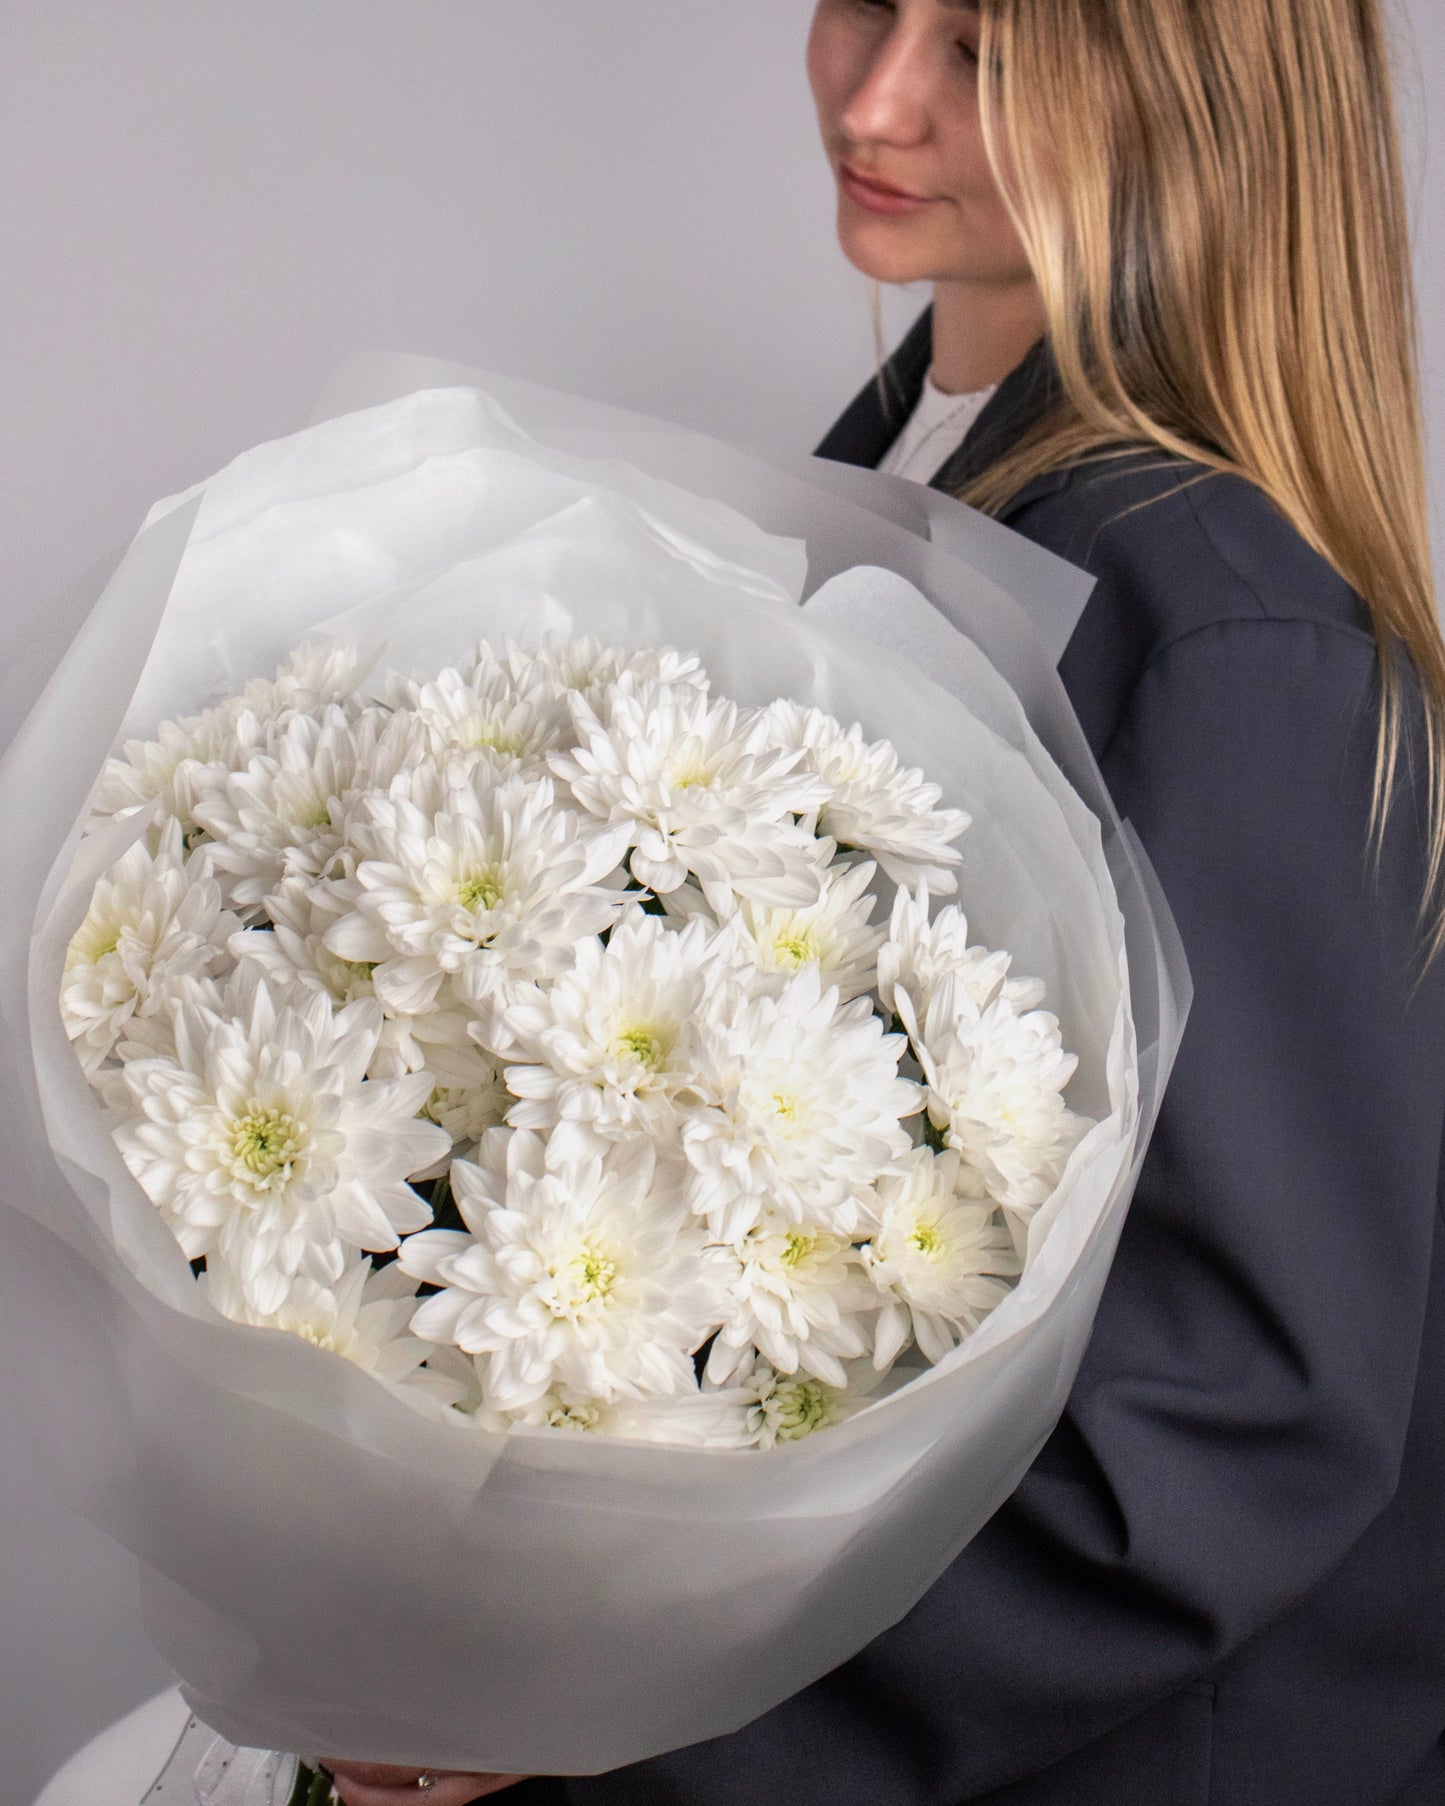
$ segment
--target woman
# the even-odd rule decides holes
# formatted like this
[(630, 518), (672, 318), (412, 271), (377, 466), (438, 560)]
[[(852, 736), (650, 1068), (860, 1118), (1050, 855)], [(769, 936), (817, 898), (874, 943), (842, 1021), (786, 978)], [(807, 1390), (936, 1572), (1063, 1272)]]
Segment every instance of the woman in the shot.
[[(931, 479), (1097, 574), (1098, 583), (1060, 669), (1118, 804), (1142, 836), (1174, 909), (1196, 983), (1195, 1010), (1066, 1417), (1014, 1497), (905, 1620), (832, 1675), (736, 1734), (600, 1778), (520, 1784), (507, 1797), (640, 1806), (1408, 1806), (1445, 1801), (1445, 1251), (1439, 1188), (1445, 1105), (1445, 960), (1439, 959), (1445, 665), (1429, 575), (1404, 213), (1381, 24), (1371, 0), (819, 0), (808, 60), (849, 258), (879, 281), (932, 281), (934, 304), (819, 447), (823, 455)], [(415, 1792), (416, 1771), (342, 1771), (342, 1798), (368, 1806)], [(438, 1780), (435, 1806), (456, 1806), (485, 1779)]]

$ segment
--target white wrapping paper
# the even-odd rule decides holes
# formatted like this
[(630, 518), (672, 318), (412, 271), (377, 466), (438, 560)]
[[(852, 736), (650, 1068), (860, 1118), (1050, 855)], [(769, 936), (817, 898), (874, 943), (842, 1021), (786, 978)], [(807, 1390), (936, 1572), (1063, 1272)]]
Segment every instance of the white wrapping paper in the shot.
[[(791, 538), (626, 465), (542, 450), (478, 391), (444, 387), (401, 397), (250, 452), (197, 490), (154, 511), (0, 765), (0, 812), (10, 900), (0, 931), (0, 1024), (9, 1078), (0, 1101), (0, 1252), (45, 1299), (54, 1333), (23, 1379), (61, 1484), (72, 1501), (142, 1559), (149, 1630), (204, 1721), (238, 1744), (438, 1767), (537, 1773), (597, 1772), (738, 1727), (837, 1664), (902, 1615), (1010, 1492), (1058, 1418), (1083, 1348), (1177, 1035), (1185, 981), (1165, 915), (1107, 803), (1038, 639), (993, 578), (831, 493), (779, 476)], [(698, 1450), (539, 1434), (498, 1437), (425, 1419), (369, 1376), (299, 1339), (230, 1324), (212, 1314), (169, 1232), (119, 1160), (61, 1027), (56, 999), (64, 950), (115, 840), (78, 845), (89, 789), (113, 744), (268, 670), (298, 639), (336, 633), (386, 645), (389, 663), (426, 668), (463, 655), (479, 635), (530, 643), (555, 628), (630, 647), (666, 642), (701, 653), (720, 691), (746, 702), (792, 694), (890, 739), (975, 818), (964, 842), (963, 898), (977, 938), (1013, 949), (1018, 970), (1042, 977), (1080, 1065), (1069, 1099), (1098, 1120), (1030, 1228), (1025, 1276), (982, 1327), (937, 1368), (825, 1433), (778, 1452)], [(756, 492), (761, 465), (705, 441), (718, 494)], [(939, 611), (978, 624), (1012, 688)], [(810, 567), (836, 573), (800, 607)]]

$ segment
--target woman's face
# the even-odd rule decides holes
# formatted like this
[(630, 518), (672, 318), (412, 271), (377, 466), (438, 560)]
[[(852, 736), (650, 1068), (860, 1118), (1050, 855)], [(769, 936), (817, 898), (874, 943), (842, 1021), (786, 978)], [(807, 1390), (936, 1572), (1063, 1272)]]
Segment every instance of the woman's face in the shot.
[(807, 65), (823, 141), (839, 185), (838, 233), (845, 256), (864, 273), (881, 282), (946, 281), (1011, 284), (1031, 279), (1027, 258), (995, 184), (983, 144), (978, 97), (979, 9), (973, 0), (819, 0), (809, 37)]

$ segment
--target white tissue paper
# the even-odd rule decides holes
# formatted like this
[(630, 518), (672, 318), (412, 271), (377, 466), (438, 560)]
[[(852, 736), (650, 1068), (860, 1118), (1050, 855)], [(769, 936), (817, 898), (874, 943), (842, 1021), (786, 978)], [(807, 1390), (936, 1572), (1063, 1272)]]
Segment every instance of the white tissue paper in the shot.
[[(10, 900), (0, 927), (0, 1023), (8, 1076), (0, 1101), (0, 1251), (44, 1301), (52, 1334), (19, 1378), (65, 1496), (141, 1559), (149, 1631), (203, 1721), (235, 1745), (445, 1768), (550, 1774), (598, 1772), (735, 1729), (831, 1669), (903, 1615), (1013, 1489), (1057, 1421), (1082, 1352), (1179, 1032), (1188, 983), (1163, 906), (1095, 771), (1028, 613), (1080, 607), (1080, 580), (1030, 546), (1018, 553), (1019, 599), (1009, 596), (1010, 545), (987, 523), (989, 574), (904, 524), (896, 497), (860, 507), (858, 472), (810, 481), (694, 436), (514, 384), (508, 402), (552, 444), (531, 439), (489, 394), (455, 380), (394, 396), (398, 371), (372, 364), (347, 378), (354, 410), (247, 453), (186, 496), (156, 506), (0, 764), (0, 816)], [(298, 1338), (228, 1323), (209, 1308), (170, 1232), (120, 1160), (61, 1024), (57, 1002), (64, 951), (114, 845), (79, 838), (90, 790), (113, 747), (269, 671), (300, 639), (343, 635), (420, 671), (464, 656), (479, 637), (529, 644), (558, 629), (631, 649), (664, 643), (699, 653), (720, 691), (747, 704), (794, 696), (890, 740), (970, 815), (960, 896), (976, 939), (1013, 950), (1017, 970), (1042, 978), (1079, 1067), (1069, 1101), (1095, 1119), (1054, 1194), (1018, 1232), (1028, 1256), (1020, 1283), (949, 1358), (825, 1433), (772, 1453), (670, 1447), (579, 1436), (498, 1435), (425, 1417), (371, 1376)]]

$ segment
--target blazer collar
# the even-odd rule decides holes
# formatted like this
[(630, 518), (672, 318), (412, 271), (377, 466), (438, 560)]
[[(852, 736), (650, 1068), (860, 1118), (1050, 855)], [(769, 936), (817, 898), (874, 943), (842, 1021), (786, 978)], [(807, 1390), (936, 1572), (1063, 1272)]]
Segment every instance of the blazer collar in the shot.
[(866, 383), (816, 448), (815, 456), (875, 469), (903, 427), (918, 402), (932, 357), (931, 306), (920, 315), (883, 367), (880, 376)]
[[(930, 485), (953, 495), (1013, 446), (1055, 403), (1063, 389), (1048, 339), (1040, 338), (1001, 382), (955, 453), (935, 475)], [(998, 516), (1005, 519), (1041, 495), (1053, 493), (1067, 484), (1071, 472), (1059, 467), (1034, 478), (1011, 497)]]
[[(923, 311), (883, 368), (882, 381), (872, 380), (859, 392), (816, 449), (815, 455), (876, 469), (917, 403), (932, 356), (932, 306)], [(978, 416), (957, 451), (933, 477), (930, 486), (952, 494), (1016, 442), (1048, 410), (1062, 389), (1048, 339), (1040, 338), (1002, 382)], [(1035, 478), (1010, 499), (998, 518), (1005, 519), (1034, 499), (1062, 488), (1069, 481), (1068, 469), (1058, 469)]]

